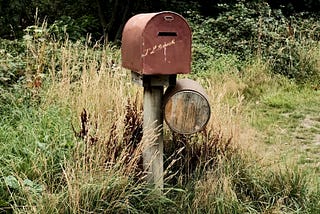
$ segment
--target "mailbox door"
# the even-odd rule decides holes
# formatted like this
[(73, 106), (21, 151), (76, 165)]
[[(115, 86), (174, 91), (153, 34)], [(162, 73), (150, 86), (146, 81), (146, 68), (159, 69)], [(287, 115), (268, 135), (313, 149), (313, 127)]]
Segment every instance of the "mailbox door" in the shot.
[(143, 74), (181, 74), (191, 73), (191, 31), (189, 26), (183, 17), (175, 13), (169, 12), (162, 12), (153, 16), (146, 26), (143, 32), (142, 53), (141, 55), (143, 67)]

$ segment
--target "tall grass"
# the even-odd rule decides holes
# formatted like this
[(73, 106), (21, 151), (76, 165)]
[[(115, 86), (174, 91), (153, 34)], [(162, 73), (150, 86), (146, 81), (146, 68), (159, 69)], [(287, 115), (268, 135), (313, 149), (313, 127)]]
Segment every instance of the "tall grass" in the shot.
[[(67, 41), (59, 42), (48, 39), (43, 28), (43, 35), (37, 36), (25, 37), (26, 51), (26, 79), (23, 86), (12, 93), (1, 94), (1, 114), (5, 115), (1, 120), (0, 132), (1, 148), (1, 210), (22, 213), (171, 213), (239, 213), (247, 212), (258, 213), (319, 211), (319, 205), (315, 204), (319, 196), (319, 189), (310, 190), (306, 174), (298, 169), (272, 170), (259, 161), (258, 155), (251, 155), (250, 144), (254, 143), (243, 114), (247, 96), (254, 97), (263, 93), (272, 81), (267, 65), (260, 61), (254, 61), (245, 65), (247, 73), (239, 71), (237, 61), (228, 57), (217, 59), (220, 66), (212, 67), (211, 76), (192, 76), (204, 85), (208, 93), (213, 114), (205, 131), (191, 136), (172, 134), (165, 125), (165, 188), (161, 194), (144, 181), (141, 153), (146, 143), (152, 142), (156, 136), (148, 133), (141, 134), (142, 114), (142, 88), (132, 83), (127, 71), (121, 68), (119, 49), (110, 45), (89, 44), (90, 38), (85, 44)], [(228, 66), (230, 72), (222, 74), (223, 66)]]

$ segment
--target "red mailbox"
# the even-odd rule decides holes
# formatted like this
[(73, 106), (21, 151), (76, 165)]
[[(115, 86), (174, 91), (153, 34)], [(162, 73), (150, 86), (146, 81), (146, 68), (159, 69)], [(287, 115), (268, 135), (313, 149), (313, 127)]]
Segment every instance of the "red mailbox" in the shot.
[(124, 28), (122, 36), (122, 45), (121, 49), (122, 61), (122, 66), (140, 74), (147, 75), (160, 75), (183, 74), (191, 73), (191, 31), (189, 26), (185, 19), (179, 14), (172, 12), (160, 12), (158, 13), (154, 13), (138, 14), (129, 19)]

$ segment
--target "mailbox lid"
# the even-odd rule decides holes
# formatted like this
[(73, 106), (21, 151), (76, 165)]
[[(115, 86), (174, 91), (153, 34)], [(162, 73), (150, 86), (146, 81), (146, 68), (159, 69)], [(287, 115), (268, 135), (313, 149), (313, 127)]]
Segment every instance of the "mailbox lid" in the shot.
[(181, 74), (190, 73), (191, 69), (191, 30), (185, 19), (180, 15), (176, 13), (168, 11), (157, 13), (138, 14), (130, 19), (125, 26), (122, 37), (122, 46), (121, 50), (122, 54), (122, 63), (123, 67), (127, 68), (139, 73), (144, 74), (156, 75), (161, 74)]

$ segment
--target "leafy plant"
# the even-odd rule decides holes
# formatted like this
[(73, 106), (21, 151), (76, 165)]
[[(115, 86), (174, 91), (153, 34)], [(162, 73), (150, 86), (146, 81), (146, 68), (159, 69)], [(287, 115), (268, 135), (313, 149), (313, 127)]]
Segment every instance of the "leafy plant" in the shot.
[(196, 12), (190, 11), (187, 15), (188, 19), (194, 32), (193, 35), (193, 68), (195, 73), (205, 70), (213, 66), (215, 59), (219, 58), (223, 55), (234, 55), (240, 60), (246, 60), (257, 56), (269, 63), (274, 73), (283, 75), (290, 78), (294, 79), (298, 82), (303, 83), (311, 81), (317, 82), (319, 79), (319, 72), (317, 67), (318, 57), (306, 53), (315, 48), (319, 48), (320, 22), (311, 17), (305, 18), (303, 14), (288, 17), (284, 16), (280, 9), (271, 9), (269, 5), (265, 2), (253, 3), (248, 3), (240, 1), (235, 4), (218, 4), (221, 11), (218, 16), (210, 18), (205, 18)]

